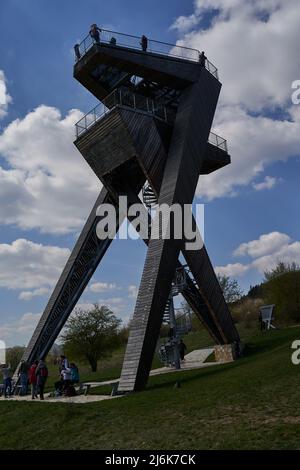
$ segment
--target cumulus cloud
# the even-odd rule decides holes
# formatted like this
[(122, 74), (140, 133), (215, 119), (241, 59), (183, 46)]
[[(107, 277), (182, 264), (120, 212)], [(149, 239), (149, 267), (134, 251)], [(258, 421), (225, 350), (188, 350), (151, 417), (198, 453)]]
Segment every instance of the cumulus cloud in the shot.
[(234, 252), (234, 256), (239, 256), (248, 255), (254, 258), (268, 254), (278, 250), (282, 247), (286, 245), (290, 242), (290, 237), (286, 234), (278, 232), (270, 232), (272, 233), (262, 235), (256, 240), (251, 241), (246, 243), (242, 243)]
[(183, 33), (184, 33), (190, 30), (199, 23), (200, 20), (198, 16), (194, 14), (193, 14), (189, 16), (179, 16), (170, 27), (171, 30), (178, 30), (178, 32)]
[(300, 242), (291, 240), (290, 236), (286, 234), (278, 232), (270, 232), (272, 233), (262, 235), (257, 239), (242, 244), (232, 253), (236, 257), (248, 256), (253, 259), (250, 262), (244, 263), (227, 264), (226, 266), (216, 266), (215, 268), (216, 272), (224, 275), (236, 277), (241, 276), (251, 269), (257, 270), (261, 274), (275, 267), (278, 263), (280, 261), (290, 264), (294, 262), (300, 265)]
[(8, 93), (6, 83), (6, 79), (3, 71), (1, 69), (0, 72), (0, 119), (4, 117), (7, 113), (7, 109), (9, 104), (12, 100), (11, 96)]
[(18, 119), (9, 124), (0, 136), (0, 154), (7, 162), (8, 168), (0, 168), (0, 195), (1, 199), (0, 216), (0, 224), (13, 224), (22, 229), (38, 229), (43, 232), (63, 234), (76, 231), (81, 228), (95, 200), (101, 186), (97, 178), (93, 173), (73, 144), (74, 136), (74, 124), (83, 114), (77, 110), (72, 110), (63, 118), (58, 109), (42, 105), (30, 112), (22, 119)]
[(256, 259), (252, 262), (252, 267), (257, 269), (260, 273), (264, 273), (267, 270), (274, 268), (278, 263), (280, 261), (290, 264), (294, 262), (297, 264), (300, 264), (300, 242), (296, 241), (291, 243), (283, 245), (279, 249), (268, 255), (263, 256)]
[(278, 179), (274, 177), (268, 176), (266, 176), (262, 182), (257, 183), (253, 183), (253, 186), (255, 190), (260, 191), (265, 189), (269, 189), (273, 188), (278, 181)]
[(248, 109), (259, 110), (266, 106), (277, 104), (285, 104), (290, 98), (291, 93), (290, 89), (292, 81), (298, 78), (300, 66), (300, 58), (298, 53), (300, 12), (298, 0), (272, 0), (268, 1), (254, 0), (250, 2), (243, 0), (196, 0), (195, 16), (200, 16), (212, 9), (218, 12), (209, 28), (188, 33), (178, 43), (197, 48), (206, 50), (209, 57), (218, 67), (225, 85), (222, 94), (222, 102), (233, 105), (243, 103)]
[(109, 290), (113, 290), (118, 288), (117, 287), (115, 283), (97, 282), (96, 283), (92, 283), (89, 287), (89, 290), (94, 293), (105, 292)]
[[(209, 26), (205, 29), (198, 28), (188, 33), (181, 33), (182, 38), (176, 43), (206, 51), (208, 58), (218, 66), (223, 85), (219, 106), (214, 125), (216, 132), (228, 139), (229, 149), (232, 159), (232, 164), (215, 173), (200, 178), (197, 190), (197, 195), (210, 199), (227, 195), (235, 195), (239, 187), (249, 184), (273, 162), (299, 155), (300, 133), (300, 118), (299, 106), (291, 106), (291, 83), (298, 78), (300, 68), (299, 43), (299, 30), (300, 12), (298, 0), (255, 0), (248, 2), (241, 0), (196, 0), (194, 15), (200, 19), (207, 13), (213, 10), (215, 14)], [(281, 118), (276, 118), (279, 109)], [(269, 179), (268, 184), (273, 184)]]
[(209, 200), (226, 195), (235, 195), (239, 186), (246, 185), (263, 172), (266, 167), (276, 161), (285, 161), (291, 157), (299, 156), (300, 150), (300, 109), (290, 109), (290, 120), (281, 121), (262, 116), (253, 117), (240, 107), (225, 106), (220, 108), (216, 116), (215, 131), (228, 139), (229, 151), (232, 163), (219, 171), (200, 177), (197, 189), (197, 195), (204, 197)]
[[(11, 289), (18, 289), (22, 290), (29, 289), (36, 289), (52, 287), (59, 277), (71, 250), (54, 246), (49, 246), (35, 243), (25, 239), (19, 239), (9, 244), (0, 244), (0, 287)], [(29, 295), (34, 296), (34, 294), (23, 293), (23, 298)], [(35, 291), (35, 294), (42, 291)]]
[(51, 292), (52, 291), (48, 288), (40, 288), (29, 291), (23, 291), (20, 293), (18, 298), (21, 300), (23, 300), (27, 301), (31, 300), (35, 297), (42, 297), (50, 294)]
[(25, 313), (20, 319), (7, 323), (0, 325), (0, 338), (6, 342), (7, 346), (22, 345), (26, 345), (32, 334), (41, 316), (39, 312), (38, 314), (31, 313)]
[(247, 270), (248, 272), (249, 267), (240, 263), (235, 263), (233, 264), (228, 264), (225, 266), (217, 266), (216, 265), (215, 270), (217, 274), (223, 275), (231, 277), (237, 277), (243, 275)]

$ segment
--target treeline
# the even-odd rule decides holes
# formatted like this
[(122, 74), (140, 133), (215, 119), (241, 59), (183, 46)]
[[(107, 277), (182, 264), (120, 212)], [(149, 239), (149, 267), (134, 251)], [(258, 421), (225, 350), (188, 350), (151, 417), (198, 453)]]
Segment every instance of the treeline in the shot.
[(239, 299), (229, 304), (234, 319), (238, 322), (243, 321), (250, 324), (253, 320), (257, 321), (258, 315), (259, 307), (263, 305), (275, 304), (275, 321), (276, 326), (286, 326), (300, 323), (300, 266), (295, 263), (286, 263), (280, 260), (275, 268), (265, 272), (263, 282), (257, 285), (251, 286), (247, 295), (241, 295)]

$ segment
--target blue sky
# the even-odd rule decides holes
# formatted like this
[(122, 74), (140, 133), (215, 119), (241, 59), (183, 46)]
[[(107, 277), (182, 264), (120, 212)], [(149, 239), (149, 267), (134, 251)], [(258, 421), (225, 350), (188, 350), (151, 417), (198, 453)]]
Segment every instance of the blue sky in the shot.
[[(204, 49), (211, 60), (218, 66), (223, 87), (214, 125), (218, 133), (227, 138), (232, 160), (231, 166), (211, 176), (199, 180), (196, 202), (205, 203), (205, 241), (213, 263), (218, 271), (236, 277), (244, 290), (262, 279), (264, 269), (269, 269), (279, 259), (300, 261), (299, 234), (299, 176), (300, 165), (299, 128), (300, 106), (293, 105), (290, 98), (292, 81), (300, 78), (300, 60), (298, 56), (300, 9), (296, 1), (266, 0), (264, 11), (256, 0), (248, 7), (240, 0), (171, 1), (123, 2), (77, 1), (11, 0), (0, 4), (0, 84), (6, 91), (0, 103), (0, 335), (8, 344), (25, 343), (45, 306), (52, 288), (100, 188), (99, 183), (72, 144), (74, 137), (74, 122), (96, 104), (96, 99), (72, 78), (73, 45), (87, 34), (90, 24), (96, 22), (104, 28), (140, 36), (144, 34), (159, 40)], [(125, 321), (133, 311), (135, 297), (146, 249), (140, 241), (118, 241), (114, 243), (79, 303), (86, 304), (98, 301), (108, 304)], [(280, 67), (274, 53), (275, 49), (280, 57)]]

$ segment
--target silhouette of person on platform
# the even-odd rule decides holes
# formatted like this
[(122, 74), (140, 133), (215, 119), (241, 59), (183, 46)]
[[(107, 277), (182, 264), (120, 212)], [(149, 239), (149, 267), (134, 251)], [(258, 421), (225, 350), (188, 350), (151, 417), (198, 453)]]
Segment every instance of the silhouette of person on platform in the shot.
[(92, 23), (91, 28), (89, 33), (91, 37), (95, 43), (100, 43), (100, 36), (101, 30), (102, 29), (98, 28), (97, 24), (93, 24)]
[(144, 53), (145, 52), (147, 51), (148, 44), (148, 40), (146, 36), (144, 35), (142, 35), (140, 43), (141, 47)]
[(80, 60), (81, 57), (79, 44), (75, 44), (74, 47), (75, 55), (77, 60)]
[(205, 55), (205, 54), (203, 50), (199, 56), (199, 60), (200, 66), (204, 67), (206, 66), (206, 62), (207, 58)]

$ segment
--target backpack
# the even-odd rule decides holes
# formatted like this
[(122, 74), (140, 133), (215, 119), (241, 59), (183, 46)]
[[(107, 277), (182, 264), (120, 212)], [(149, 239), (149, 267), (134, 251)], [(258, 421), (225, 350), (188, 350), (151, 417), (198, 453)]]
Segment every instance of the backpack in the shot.
[(46, 366), (44, 366), (39, 369), (39, 375), (42, 377), (46, 377), (44, 378), (48, 377), (48, 370)]
[(64, 393), (65, 396), (70, 397), (76, 396), (77, 394), (75, 389), (74, 386), (70, 385), (68, 385), (65, 390)]

